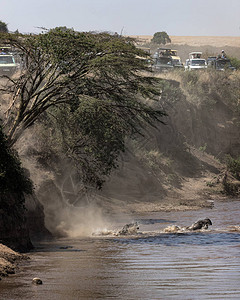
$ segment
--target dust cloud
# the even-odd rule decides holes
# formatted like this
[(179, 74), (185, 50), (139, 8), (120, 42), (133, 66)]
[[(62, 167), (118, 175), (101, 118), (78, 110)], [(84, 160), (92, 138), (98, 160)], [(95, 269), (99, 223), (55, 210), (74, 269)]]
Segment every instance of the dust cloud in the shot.
[(26, 130), (24, 134), (17, 143), (17, 147), (23, 166), (29, 171), (31, 180), (33, 181), (35, 189), (36, 200), (42, 204), (44, 213), (44, 222), (46, 227), (54, 236), (61, 237), (70, 237), (91, 236), (93, 232), (109, 228), (110, 225), (99, 204), (101, 202), (96, 203), (97, 199), (96, 196), (90, 193), (82, 192), (82, 184), (74, 177), (74, 166), (68, 163), (61, 161), (61, 173), (56, 175), (56, 170), (44, 167), (39, 163), (38, 158), (41, 148), (38, 139), (37, 128), (33, 127)]
[[(58, 215), (59, 222), (58, 226), (56, 223), (56, 229), (57, 233), (61, 235), (67, 236), (73, 238), (87, 236), (92, 236), (93, 233), (97, 231), (102, 230), (110, 226), (106, 219), (103, 215), (101, 209), (93, 205), (90, 205), (86, 207), (81, 207), (67, 206), (60, 211)], [(48, 223), (52, 222), (48, 219)], [(55, 224), (51, 225), (51, 226), (55, 225)]]
[(87, 196), (76, 191), (72, 191), (72, 185), (68, 186), (68, 193), (69, 197), (66, 196), (66, 186), (63, 187), (52, 180), (48, 180), (42, 184), (37, 193), (37, 197), (44, 206), (45, 224), (47, 229), (56, 236), (63, 237), (67, 236), (72, 238), (81, 237), (92, 236), (92, 233), (110, 227), (110, 224), (105, 215), (102, 208), (96, 203), (96, 198), (92, 195)]

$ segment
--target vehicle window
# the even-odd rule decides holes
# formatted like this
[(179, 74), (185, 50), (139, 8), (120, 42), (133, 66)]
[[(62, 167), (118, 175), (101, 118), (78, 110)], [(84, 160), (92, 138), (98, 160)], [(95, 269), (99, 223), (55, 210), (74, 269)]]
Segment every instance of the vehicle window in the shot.
[(167, 57), (161, 57), (160, 59), (159, 57), (159, 62), (162, 64), (167, 64), (171, 63), (171, 59)]
[(12, 56), (0, 56), (0, 63), (3, 64), (10, 64), (14, 63), (14, 61)]
[(199, 60), (192, 60), (192, 65), (199, 66), (204, 66), (205, 64), (205, 60), (201, 60), (197, 59)]

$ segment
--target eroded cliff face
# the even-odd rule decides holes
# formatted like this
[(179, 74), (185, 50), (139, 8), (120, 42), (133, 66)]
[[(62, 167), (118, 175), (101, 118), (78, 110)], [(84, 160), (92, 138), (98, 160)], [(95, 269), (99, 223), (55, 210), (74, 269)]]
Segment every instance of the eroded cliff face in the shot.
[(240, 122), (239, 115), (235, 109), (227, 105), (224, 101), (224, 94), (222, 98), (218, 97), (214, 99), (214, 103), (202, 103), (198, 104), (187, 101), (187, 99), (182, 99), (168, 112), (172, 123), (175, 124), (175, 128), (183, 135), (188, 143), (196, 148), (205, 148), (205, 151), (215, 156), (222, 157), (226, 154), (229, 154), (235, 156), (239, 155), (240, 143)]
[(22, 195), (11, 193), (5, 193), (4, 195), (0, 195), (0, 242), (15, 250), (22, 252), (26, 252), (34, 248), (32, 242), (38, 241), (42, 239), (51, 239), (52, 237), (51, 233), (46, 229), (45, 222), (44, 210), (43, 206), (39, 201), (34, 194), (32, 195)]
[(36, 196), (34, 192), (32, 195), (25, 195), (26, 218), (27, 227), (29, 231), (29, 235), (31, 240), (33, 243), (38, 241), (41, 240), (51, 239), (52, 235), (48, 229), (46, 228), (45, 221), (44, 207)]
[[(103, 188), (103, 194), (108, 197), (124, 199), (137, 199), (143, 201), (161, 201), (167, 198), (191, 198), (196, 199), (197, 195), (185, 190), (185, 184), (194, 178), (194, 183), (189, 184), (189, 188), (197, 192), (198, 181), (200, 196), (204, 198), (203, 191), (207, 189), (207, 184), (213, 186), (217, 182), (221, 182), (221, 173), (224, 169), (223, 160), (226, 154), (236, 157), (240, 155), (240, 118), (238, 102), (234, 102), (239, 92), (236, 83), (234, 83), (236, 90), (229, 91), (232, 83), (228, 76), (223, 76), (223, 81), (214, 86), (214, 79), (204, 78), (210, 74), (201, 74), (196, 78), (192, 75), (193, 79), (200, 79), (189, 86), (189, 82), (184, 85), (181, 75), (177, 74), (176, 80), (168, 79), (174, 75), (168, 74), (167, 79), (169, 84), (167, 93), (163, 89), (161, 107), (165, 109), (168, 114), (164, 121), (166, 125), (159, 124), (157, 128), (147, 130), (145, 137), (139, 140), (139, 145), (131, 145), (120, 169), (116, 170)], [(224, 89), (220, 89), (221, 84), (225, 85)], [(208, 189), (206, 196), (212, 190)]]

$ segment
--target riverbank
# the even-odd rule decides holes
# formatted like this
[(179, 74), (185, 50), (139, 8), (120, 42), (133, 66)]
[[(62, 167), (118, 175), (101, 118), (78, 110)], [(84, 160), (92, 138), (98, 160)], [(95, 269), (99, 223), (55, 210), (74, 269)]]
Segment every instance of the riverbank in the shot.
[(144, 199), (126, 202), (112, 198), (111, 197), (107, 203), (98, 203), (103, 209), (103, 211), (107, 211), (110, 213), (118, 213), (127, 214), (161, 212), (188, 211), (192, 210), (211, 209), (213, 208), (216, 201), (228, 201), (230, 197), (223, 193), (223, 187), (221, 181), (216, 175), (209, 172), (207, 172), (200, 178), (184, 178), (181, 187), (170, 190), (169, 191), (167, 196), (161, 199), (161, 195), (159, 195), (159, 199), (156, 197), (147, 196), (145, 202)]
[(26, 255), (18, 253), (6, 246), (2, 244), (0, 244), (0, 279), (9, 275), (7, 274), (14, 274), (17, 268), (17, 266), (20, 261), (28, 259), (28, 258)]

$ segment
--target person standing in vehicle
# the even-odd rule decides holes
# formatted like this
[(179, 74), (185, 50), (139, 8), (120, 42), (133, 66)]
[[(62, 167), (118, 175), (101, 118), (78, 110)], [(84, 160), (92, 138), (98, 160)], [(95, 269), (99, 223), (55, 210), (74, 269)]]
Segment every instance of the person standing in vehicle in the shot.
[(221, 58), (227, 58), (226, 54), (224, 50), (222, 50)]

